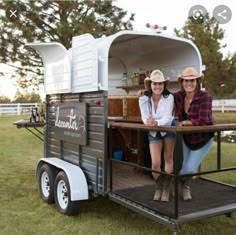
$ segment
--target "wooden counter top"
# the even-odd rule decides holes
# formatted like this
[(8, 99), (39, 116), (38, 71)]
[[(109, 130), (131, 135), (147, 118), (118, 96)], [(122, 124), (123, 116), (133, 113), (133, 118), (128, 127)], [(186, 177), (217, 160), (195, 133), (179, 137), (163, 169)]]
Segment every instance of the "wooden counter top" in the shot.
[(124, 117), (120, 116), (122, 117), (108, 117), (108, 121), (111, 122), (120, 122), (135, 123), (140, 123), (141, 125), (142, 121), (140, 117)]
[(233, 130), (236, 130), (236, 123), (228, 124), (219, 124), (204, 126), (186, 126), (182, 127), (176, 126), (164, 126), (150, 127), (141, 123), (127, 122), (125, 119), (121, 121), (119, 120), (114, 121), (109, 121), (109, 125), (110, 127), (114, 127), (130, 129), (146, 130), (151, 131), (171, 132), (183, 133), (198, 132), (209, 132)]
[(23, 119), (19, 120), (13, 123), (13, 124), (17, 126), (17, 128), (21, 128), (24, 127), (24, 128), (28, 127), (32, 127), (34, 128), (38, 127), (42, 127), (47, 123), (39, 123), (31, 122), (28, 120)]

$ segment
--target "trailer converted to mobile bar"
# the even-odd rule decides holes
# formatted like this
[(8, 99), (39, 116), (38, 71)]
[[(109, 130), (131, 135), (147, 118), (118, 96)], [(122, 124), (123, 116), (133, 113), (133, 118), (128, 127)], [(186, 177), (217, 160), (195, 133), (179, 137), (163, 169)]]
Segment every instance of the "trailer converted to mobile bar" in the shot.
[[(170, 79), (169, 90), (174, 91), (179, 88), (176, 79), (185, 67), (191, 66), (196, 68), (198, 72), (202, 72), (202, 61), (198, 48), (190, 41), (182, 38), (151, 32), (122, 31), (113, 35), (96, 39), (90, 33), (74, 37), (72, 41), (72, 47), (68, 50), (62, 45), (56, 42), (46, 43), (33, 43), (27, 44), (41, 55), (44, 66), (44, 81), (47, 107), (46, 112), (46, 121), (44, 135), (44, 158), (40, 159), (36, 168), (36, 172), (39, 179), (39, 187), (41, 196), (46, 203), (55, 203), (59, 211), (67, 215), (72, 215), (78, 213), (79, 201), (89, 199), (90, 194), (94, 193), (102, 196), (108, 196), (112, 200), (171, 227), (171, 231), (176, 234), (178, 224), (210, 216), (232, 212), (236, 209), (236, 192), (235, 186), (231, 186), (205, 180), (200, 177), (193, 183), (194, 194), (198, 200), (194, 198), (191, 203), (184, 203), (178, 193), (178, 167), (181, 157), (180, 139), (182, 134), (186, 132), (205, 131), (213, 131), (218, 133), (218, 163), (217, 168), (211, 172), (199, 172), (195, 174), (207, 174), (218, 171), (227, 171), (221, 167), (220, 134), (223, 130), (236, 130), (236, 125), (221, 125), (209, 127), (214, 129), (182, 127), (153, 127), (157, 130), (168, 130), (177, 133), (178, 138), (175, 150), (175, 171), (172, 175), (175, 179), (175, 197), (168, 203), (151, 201), (154, 191), (154, 183), (148, 174), (151, 170), (147, 162), (148, 148), (145, 138), (145, 133), (150, 129), (141, 123), (138, 101), (136, 94), (138, 90), (144, 88), (143, 81), (153, 69), (159, 69)], [(210, 205), (207, 209), (204, 201), (209, 199), (206, 193), (198, 192), (198, 188), (205, 189), (210, 187), (215, 188), (214, 194), (226, 192), (224, 200)], [(113, 157), (115, 152), (120, 152), (123, 160), (118, 160)], [(226, 170), (236, 170), (233, 166), (231, 168)]]

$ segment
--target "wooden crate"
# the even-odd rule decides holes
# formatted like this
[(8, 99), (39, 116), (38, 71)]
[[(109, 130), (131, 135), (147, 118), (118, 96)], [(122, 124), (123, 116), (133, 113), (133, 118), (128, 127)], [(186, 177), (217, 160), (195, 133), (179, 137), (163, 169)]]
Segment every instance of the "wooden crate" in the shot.
[(112, 117), (116, 116), (119, 117), (130, 118), (134, 117), (136, 118), (141, 116), (139, 108), (138, 97), (134, 96), (110, 96), (108, 99), (108, 116), (112, 116)]
[(121, 97), (119, 96), (112, 96), (114, 97), (109, 97), (108, 100), (108, 116), (115, 117), (123, 117), (123, 101)]
[(138, 97), (132, 96), (127, 96), (125, 97), (126, 103), (126, 117), (141, 117), (139, 106)]

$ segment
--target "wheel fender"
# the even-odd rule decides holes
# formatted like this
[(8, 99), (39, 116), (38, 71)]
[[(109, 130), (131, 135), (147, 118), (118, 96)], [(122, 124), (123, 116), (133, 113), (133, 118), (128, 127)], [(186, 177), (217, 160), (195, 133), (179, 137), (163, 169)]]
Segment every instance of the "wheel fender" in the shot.
[(89, 198), (88, 187), (86, 179), (84, 174), (80, 167), (62, 160), (57, 158), (43, 158), (39, 160), (39, 161), (36, 168), (36, 174), (38, 177), (38, 173), (40, 168), (43, 163), (47, 163), (55, 167), (64, 171), (67, 176), (70, 185), (71, 195), (71, 201), (84, 200), (88, 199)]

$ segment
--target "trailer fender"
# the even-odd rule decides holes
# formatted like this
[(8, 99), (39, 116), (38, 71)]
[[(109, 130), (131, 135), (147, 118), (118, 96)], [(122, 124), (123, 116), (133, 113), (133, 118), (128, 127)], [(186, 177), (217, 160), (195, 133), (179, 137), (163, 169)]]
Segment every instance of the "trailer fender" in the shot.
[(71, 201), (84, 200), (88, 199), (89, 198), (88, 187), (86, 179), (84, 174), (80, 167), (62, 160), (57, 158), (41, 158), (38, 163), (36, 169), (36, 176), (38, 176), (39, 170), (42, 164), (46, 163), (59, 169), (63, 170), (67, 176), (69, 181), (71, 192)]

